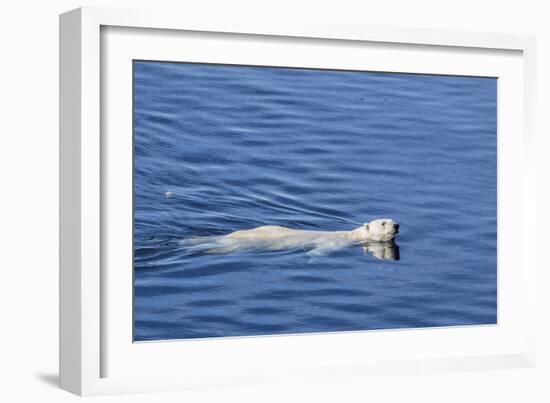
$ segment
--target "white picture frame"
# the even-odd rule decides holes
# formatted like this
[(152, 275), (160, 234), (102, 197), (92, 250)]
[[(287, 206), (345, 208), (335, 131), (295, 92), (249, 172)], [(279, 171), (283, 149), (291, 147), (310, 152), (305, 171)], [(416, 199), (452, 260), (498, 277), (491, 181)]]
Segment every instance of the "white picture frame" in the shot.
[[(268, 20), (212, 20), (145, 10), (124, 10), (97, 8), (82, 8), (60, 15), (60, 386), (78, 395), (89, 395), (265, 383), (366, 376), (373, 374), (394, 374), (534, 366), (536, 264), (527, 234), (527, 223), (535, 220), (534, 137), (535, 41), (530, 36), (356, 26), (316, 22), (296, 24)], [(266, 57), (261, 64), (277, 64), (276, 54), (260, 48), (268, 41), (275, 46), (298, 40), (301, 46), (329, 46), (335, 52), (349, 44), (354, 44), (355, 51), (341, 54), (351, 64), (366, 45), (392, 48), (373, 69), (385, 70), (388, 62), (399, 66), (400, 71), (475, 75), (484, 72), (504, 78), (499, 95), (499, 325), (490, 327), (342, 333), (317, 335), (274, 336), (215, 339), (187, 342), (134, 344), (128, 337), (128, 296), (131, 292), (127, 270), (120, 276), (110, 269), (110, 242), (127, 246), (130, 241), (120, 229), (128, 225), (115, 213), (125, 205), (114, 206), (110, 194), (124, 188), (124, 169), (118, 172), (109, 159), (117, 157), (127, 168), (128, 137), (111, 135), (113, 124), (124, 133), (128, 128), (128, 113), (113, 117), (109, 108), (127, 112), (128, 92), (125, 67), (131, 58), (173, 57), (175, 44), (189, 31), (195, 39), (216, 33), (215, 42), (229, 42), (235, 37), (252, 39), (232, 48), (232, 53), (202, 56), (190, 39), (188, 49), (195, 49), (194, 60), (226, 62), (236, 55), (246, 62), (247, 49), (255, 44), (254, 57)], [(422, 54), (434, 67), (429, 70), (402, 57), (409, 48)], [(363, 355), (355, 356), (340, 345), (371, 345)], [(329, 64), (325, 59), (318, 59), (312, 58), (294, 62), (299, 66)], [(513, 235), (505, 217), (511, 214), (522, 224)], [(118, 306), (109, 295), (122, 295)], [(140, 47), (131, 46), (138, 36)]]

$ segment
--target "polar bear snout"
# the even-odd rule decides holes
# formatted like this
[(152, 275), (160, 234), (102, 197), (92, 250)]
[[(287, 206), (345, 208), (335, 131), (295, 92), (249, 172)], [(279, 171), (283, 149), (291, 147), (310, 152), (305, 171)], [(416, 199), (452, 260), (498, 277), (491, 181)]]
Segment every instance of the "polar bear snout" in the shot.
[(395, 234), (399, 233), (399, 227), (400, 227), (398, 223), (394, 223), (393, 225), (394, 231)]

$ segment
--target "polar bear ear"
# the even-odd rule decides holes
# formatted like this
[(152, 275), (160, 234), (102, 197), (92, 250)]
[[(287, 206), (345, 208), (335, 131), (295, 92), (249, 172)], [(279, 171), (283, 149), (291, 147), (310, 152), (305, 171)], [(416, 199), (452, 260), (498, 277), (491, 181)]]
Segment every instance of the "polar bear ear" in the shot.
[(363, 225), (366, 230), (368, 231), (369, 229), (369, 224), (368, 223), (364, 223)]

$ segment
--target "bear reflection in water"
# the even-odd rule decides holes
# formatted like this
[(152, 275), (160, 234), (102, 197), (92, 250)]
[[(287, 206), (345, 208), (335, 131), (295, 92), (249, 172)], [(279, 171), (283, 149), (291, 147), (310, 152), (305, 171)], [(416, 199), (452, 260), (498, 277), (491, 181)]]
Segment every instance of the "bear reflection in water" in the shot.
[(399, 260), (400, 258), (399, 246), (392, 240), (388, 242), (370, 243), (362, 245), (363, 251), (365, 255), (372, 254), (375, 258), (383, 260)]

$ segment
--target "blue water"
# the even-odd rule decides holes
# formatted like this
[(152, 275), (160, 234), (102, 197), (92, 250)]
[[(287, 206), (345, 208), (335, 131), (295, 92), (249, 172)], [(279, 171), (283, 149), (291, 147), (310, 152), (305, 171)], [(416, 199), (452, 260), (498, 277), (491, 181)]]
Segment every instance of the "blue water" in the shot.
[[(488, 78), (151, 62), (134, 62), (134, 174), (135, 208), (134, 337), (136, 341), (170, 339), (488, 324), (497, 323), (496, 214), (496, 79)], [(401, 233), (386, 260), (353, 245), (314, 259), (300, 249), (277, 251), (248, 250), (216, 255), (187, 250), (184, 240), (220, 235), (264, 225), (277, 225), (306, 230), (349, 230), (378, 217), (389, 217), (401, 224)]]

